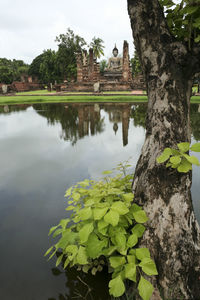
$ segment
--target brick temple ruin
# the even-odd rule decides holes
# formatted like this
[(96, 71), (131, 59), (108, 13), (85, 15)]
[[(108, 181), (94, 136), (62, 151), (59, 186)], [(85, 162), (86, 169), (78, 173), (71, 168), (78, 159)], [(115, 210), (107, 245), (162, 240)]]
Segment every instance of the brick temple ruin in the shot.
[(143, 76), (133, 79), (132, 74), (129, 55), (129, 46), (127, 42), (128, 41), (124, 41), (123, 48), (123, 54), (122, 58), (118, 56), (118, 50), (115, 45), (115, 47), (113, 50), (113, 56), (108, 61), (108, 65), (103, 74), (100, 71), (100, 65), (97, 61), (94, 55), (93, 49), (89, 49), (89, 53), (85, 50), (77, 54), (77, 82), (68, 82), (63, 85), (59, 86), (59, 90), (64, 91), (90, 92), (111, 91), (127, 91), (135, 89), (144, 89), (144, 85)]

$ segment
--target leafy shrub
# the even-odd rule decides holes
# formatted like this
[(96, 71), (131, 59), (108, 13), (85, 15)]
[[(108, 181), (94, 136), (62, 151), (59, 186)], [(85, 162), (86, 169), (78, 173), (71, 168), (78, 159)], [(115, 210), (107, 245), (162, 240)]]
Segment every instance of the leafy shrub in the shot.
[(91, 180), (85, 180), (68, 189), (65, 195), (67, 197), (69, 206), (65, 210), (72, 211), (71, 218), (62, 219), (58, 225), (51, 228), (49, 232), (54, 237), (60, 236), (59, 241), (46, 251), (45, 255), (51, 254), (49, 259), (53, 257), (56, 252), (61, 249), (62, 253), (58, 258), (56, 262), (56, 266), (63, 262), (64, 268), (76, 266), (84, 272), (90, 271), (93, 275), (102, 270), (104, 265), (108, 266), (110, 272), (112, 272), (112, 279), (109, 283), (109, 291), (112, 296), (119, 297), (125, 293), (125, 280), (127, 279), (136, 283), (140, 296), (145, 300), (149, 300), (153, 291), (153, 285), (142, 276), (143, 272), (149, 275), (157, 275), (156, 267), (147, 248), (136, 248), (138, 241), (143, 235), (145, 228), (143, 224), (148, 220), (145, 211), (139, 206), (133, 202), (133, 195), (131, 189), (132, 175), (126, 173), (126, 169), (130, 166), (126, 164), (118, 164), (117, 170), (121, 172), (113, 177), (107, 176), (113, 172), (109, 171), (104, 172), (105, 177), (101, 180), (97, 181)]
[(166, 167), (170, 167), (177, 170), (182, 173), (186, 173), (191, 170), (192, 170), (192, 164), (194, 164), (200, 166), (199, 159), (195, 156), (191, 156), (186, 153), (190, 150), (196, 152), (200, 152), (200, 143), (197, 143), (193, 144), (190, 148), (190, 143), (186, 142), (185, 143), (181, 143), (177, 144), (179, 150), (170, 148), (165, 148), (161, 155), (157, 157), (157, 161), (158, 163), (162, 163), (167, 162)]

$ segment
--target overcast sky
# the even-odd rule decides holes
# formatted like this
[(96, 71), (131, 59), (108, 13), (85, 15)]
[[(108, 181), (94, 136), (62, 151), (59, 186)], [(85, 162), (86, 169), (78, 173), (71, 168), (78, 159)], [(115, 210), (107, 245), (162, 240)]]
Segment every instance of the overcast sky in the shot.
[(11, 59), (21, 59), (30, 64), (34, 58), (46, 49), (52, 49), (57, 50), (57, 45), (55, 41), (55, 37), (60, 34), (66, 32), (69, 27), (77, 34), (85, 38), (89, 44), (94, 36), (102, 38), (105, 43), (105, 57), (108, 58), (111, 54), (113, 48), (116, 42), (120, 54), (122, 53), (123, 41), (127, 40), (129, 44), (131, 57), (133, 52), (133, 42), (129, 19), (127, 11), (127, 0), (103, 0), (99, 1), (93, 0), (36, 0), (32, 1), (24, 0), (0, 0), (0, 57), (5, 57)]

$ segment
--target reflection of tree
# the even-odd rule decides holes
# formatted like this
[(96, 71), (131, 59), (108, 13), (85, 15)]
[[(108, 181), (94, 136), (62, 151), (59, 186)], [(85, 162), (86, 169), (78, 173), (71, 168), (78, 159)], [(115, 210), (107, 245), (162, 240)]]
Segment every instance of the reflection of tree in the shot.
[[(200, 105), (198, 104), (191, 104), (191, 116), (190, 114), (191, 120), (191, 127), (193, 136), (198, 142), (200, 139)], [(141, 104), (134, 106), (132, 109), (131, 117), (133, 118), (134, 126), (141, 126), (145, 128), (146, 116), (147, 105), (145, 104)]]
[(135, 105), (132, 109), (131, 117), (133, 118), (134, 125), (135, 127), (142, 126), (144, 129), (146, 126), (146, 116), (147, 108), (147, 104), (138, 104), (140, 105)]
[(98, 272), (95, 276), (78, 271), (74, 268), (67, 268), (65, 272), (61, 272), (58, 268), (53, 268), (52, 271), (53, 275), (57, 276), (62, 275), (66, 276), (66, 294), (59, 294), (58, 298), (48, 298), (48, 300), (69, 300), (74, 299), (81, 300), (103, 300), (105, 299), (108, 300), (112, 298), (109, 295), (108, 288), (108, 284), (110, 277), (107, 271)]
[(21, 104), (19, 105), (6, 105), (0, 106), (0, 114), (9, 114), (13, 112), (25, 111), (29, 106), (30, 108), (30, 105), (25, 104)]
[(87, 135), (91, 134), (92, 135), (103, 132), (104, 128), (104, 118), (101, 118), (99, 105), (95, 104), (93, 105), (75, 104), (62, 105), (60, 104), (37, 104), (33, 105), (34, 109), (41, 115), (47, 118), (49, 124), (53, 125), (57, 123), (61, 125), (62, 131), (60, 136), (62, 139), (71, 141), (72, 145), (76, 143), (78, 139), (82, 138)]
[(198, 104), (192, 104), (191, 107), (191, 125), (193, 137), (195, 138), (195, 140), (199, 141), (200, 139), (200, 105)]

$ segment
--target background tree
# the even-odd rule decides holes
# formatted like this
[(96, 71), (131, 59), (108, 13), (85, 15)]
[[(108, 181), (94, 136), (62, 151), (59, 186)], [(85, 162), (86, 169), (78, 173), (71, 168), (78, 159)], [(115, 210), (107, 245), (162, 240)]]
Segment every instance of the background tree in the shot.
[(94, 56), (97, 58), (101, 58), (99, 57), (104, 56), (104, 53), (103, 48), (106, 48), (103, 45), (104, 41), (100, 38), (93, 37), (91, 44), (90, 42), (90, 47), (93, 48)]
[(103, 74), (108, 65), (107, 60), (101, 60), (100, 63), (100, 73)]
[(18, 81), (22, 78), (19, 77), (23, 74), (28, 74), (29, 65), (24, 63), (22, 60), (18, 60), (14, 59), (15, 60), (11, 60), (4, 58), (0, 58), (0, 81), (1, 83), (10, 84), (14, 81)]
[(29, 68), (29, 75), (30, 75), (37, 78), (41, 83), (42, 81), (42, 77), (40, 71), (40, 66), (43, 61), (44, 57), (44, 51), (43, 53), (39, 55), (35, 58), (33, 60)]
[(139, 58), (136, 51), (135, 50), (133, 58), (131, 60), (132, 73), (133, 77), (137, 76), (137, 75), (142, 73), (142, 69)]
[(200, 230), (194, 215), (191, 197), (191, 173), (178, 173), (176, 169), (167, 168), (164, 164), (157, 164), (156, 159), (166, 147), (177, 148), (177, 143), (184, 142), (190, 142), (190, 100), (193, 77), (200, 69), (200, 24), (199, 20), (200, 10), (199, 0), (193, 1), (184, 0), (177, 4), (170, 0), (162, 0), (160, 5), (159, 0), (128, 0), (128, 8), (135, 45), (141, 64), (146, 83), (149, 100), (146, 123), (146, 136), (141, 155), (137, 164), (135, 172), (133, 188), (136, 203), (143, 205), (149, 217), (148, 227), (145, 233), (142, 244), (150, 249), (153, 257), (157, 264), (159, 275), (154, 280), (154, 286), (157, 287), (156, 293), (162, 295), (162, 299), (197, 299), (197, 295), (200, 295)]
[(46, 84), (53, 83), (54, 83), (58, 76), (57, 77), (56, 68), (56, 52), (49, 49), (43, 52), (42, 60), (40, 64), (39, 70), (40, 78), (41, 78), (43, 83), (48, 83)]
[(57, 60), (57, 64), (60, 75), (61, 76), (62, 80), (66, 79), (70, 81), (71, 80), (76, 78), (76, 54), (84, 49), (84, 47), (88, 45), (84, 39), (78, 35), (75, 35), (73, 31), (69, 28), (68, 29), (66, 33), (67, 34), (61, 34), (57, 36), (55, 41), (58, 42)]

